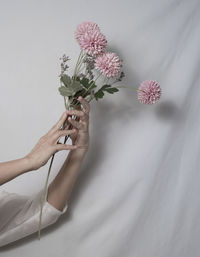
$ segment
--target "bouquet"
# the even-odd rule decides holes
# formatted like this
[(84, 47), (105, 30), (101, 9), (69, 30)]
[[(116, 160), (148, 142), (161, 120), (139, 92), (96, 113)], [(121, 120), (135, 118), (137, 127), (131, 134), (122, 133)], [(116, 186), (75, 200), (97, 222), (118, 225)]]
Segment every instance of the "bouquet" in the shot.
[[(103, 98), (105, 93), (108, 94), (113, 94), (119, 91), (119, 88), (128, 88), (137, 90), (137, 99), (143, 104), (154, 104), (160, 99), (161, 93), (161, 89), (157, 81), (153, 80), (146, 80), (141, 83), (138, 89), (133, 87), (123, 86), (124, 85), (114, 86), (114, 84), (122, 81), (126, 74), (122, 70), (122, 61), (116, 53), (106, 51), (107, 43), (106, 37), (102, 34), (98, 25), (93, 22), (83, 22), (77, 26), (75, 33), (75, 38), (80, 47), (80, 52), (72, 77), (67, 73), (69, 66), (68, 67), (69, 56), (64, 55), (60, 58), (61, 62), (60, 66), (61, 68), (61, 72), (59, 76), (60, 80), (60, 86), (58, 89), (60, 94), (64, 100), (65, 109), (72, 109), (81, 108), (80, 103), (77, 99), (80, 95), (89, 102), (94, 99), (97, 101)], [(48, 184), (49, 177), (54, 158), (55, 153), (51, 159), (49, 168), (41, 201), (40, 217), (38, 233), (38, 239), (40, 239), (40, 233), (42, 217), (42, 211)], [(67, 120), (63, 123), (62, 130), (66, 127)], [(65, 144), (69, 136), (66, 136), (64, 142)], [(69, 130), (72, 126), (70, 123)]]

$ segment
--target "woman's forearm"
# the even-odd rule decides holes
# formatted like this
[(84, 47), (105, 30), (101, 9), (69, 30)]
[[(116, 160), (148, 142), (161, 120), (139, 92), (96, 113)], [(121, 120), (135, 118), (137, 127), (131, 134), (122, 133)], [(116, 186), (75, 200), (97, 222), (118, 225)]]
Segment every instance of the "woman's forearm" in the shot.
[(31, 170), (31, 166), (29, 161), (28, 158), (24, 157), (25, 158), (22, 158), (5, 162), (1, 162), (0, 165), (0, 185), (1, 185), (9, 181), (22, 174)]
[(55, 178), (48, 187), (47, 200), (49, 203), (59, 210), (62, 211), (65, 206), (71, 192), (74, 184), (77, 178), (82, 162), (87, 151), (83, 149), (76, 149), (71, 151), (70, 151), (64, 163), (59, 172)]

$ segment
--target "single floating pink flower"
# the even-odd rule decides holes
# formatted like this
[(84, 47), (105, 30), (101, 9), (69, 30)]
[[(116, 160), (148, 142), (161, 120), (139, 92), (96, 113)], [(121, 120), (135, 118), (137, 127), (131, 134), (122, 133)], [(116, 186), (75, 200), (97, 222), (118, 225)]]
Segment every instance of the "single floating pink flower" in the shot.
[(86, 31), (79, 39), (79, 44), (82, 50), (83, 50), (90, 55), (95, 56), (104, 53), (107, 45), (107, 41), (104, 35), (97, 29), (94, 30), (88, 31)]
[(159, 100), (161, 96), (161, 90), (160, 86), (157, 81), (151, 80), (146, 80), (141, 83), (139, 88), (138, 89), (138, 99), (141, 103), (146, 104), (153, 104)]
[(83, 36), (87, 31), (88, 33), (95, 30), (101, 31), (100, 30), (97, 24), (93, 22), (89, 22), (89, 21), (87, 22), (85, 21), (83, 22), (77, 26), (77, 28), (74, 34), (75, 34), (75, 38), (78, 42), (78, 44), (81, 37), (82, 36)]
[(95, 60), (95, 68), (99, 70), (107, 77), (116, 77), (120, 71), (122, 65), (121, 61), (118, 56), (114, 53), (110, 52), (106, 52), (101, 55), (97, 56), (97, 57)]

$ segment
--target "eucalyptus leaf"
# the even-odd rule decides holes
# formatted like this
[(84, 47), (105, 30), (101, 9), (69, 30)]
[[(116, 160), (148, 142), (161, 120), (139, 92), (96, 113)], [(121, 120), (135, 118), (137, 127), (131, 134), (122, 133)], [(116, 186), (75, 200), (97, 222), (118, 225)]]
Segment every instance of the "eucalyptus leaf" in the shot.
[(80, 82), (78, 81), (74, 81), (70, 87), (70, 89), (74, 90), (72, 91), (76, 93), (77, 91), (82, 90), (83, 87), (82, 87)]
[(91, 90), (97, 87), (94, 83), (92, 86), (90, 84), (90, 90), (89, 88), (88, 92), (91, 92)]
[(113, 92), (118, 92), (120, 90), (114, 87), (113, 88), (109, 88), (105, 89), (105, 91), (111, 94), (115, 93)]
[(64, 87), (66, 86), (62, 86), (58, 88), (59, 91), (62, 96), (69, 96), (73, 95), (74, 91), (70, 88)]
[(84, 78), (81, 80), (81, 84), (85, 87), (88, 88), (89, 86), (89, 79), (88, 78)]
[(106, 84), (102, 86), (101, 89), (104, 90), (107, 88), (111, 87), (111, 85), (108, 85)]
[(103, 98), (104, 94), (104, 93), (101, 89), (97, 91), (94, 95), (96, 99), (101, 98)]
[(68, 75), (64, 74), (63, 77), (62, 75), (60, 79), (66, 87), (69, 87), (71, 84), (71, 79)]
[(88, 89), (89, 88), (88, 92), (91, 92), (91, 90), (97, 87), (94, 82), (93, 79), (91, 82), (88, 78), (84, 78), (80, 81), (83, 86)]

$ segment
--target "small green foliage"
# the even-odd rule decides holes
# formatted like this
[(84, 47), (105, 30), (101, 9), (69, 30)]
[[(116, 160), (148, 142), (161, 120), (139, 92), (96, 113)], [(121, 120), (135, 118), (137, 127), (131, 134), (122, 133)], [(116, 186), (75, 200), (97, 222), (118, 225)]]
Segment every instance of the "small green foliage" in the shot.
[(92, 81), (91, 81), (87, 78), (84, 77), (81, 81), (80, 79), (80, 83), (87, 89), (89, 88), (88, 92), (91, 92), (91, 90), (97, 87), (92, 79)]
[(64, 82), (62, 83), (67, 87), (71, 85), (71, 79), (68, 75), (64, 74), (65, 75), (62, 75), (60, 79), (62, 81), (60, 82)]
[(104, 94), (104, 92), (106, 92), (112, 94), (120, 90), (114, 87), (111, 87), (111, 85), (103, 85), (94, 95), (95, 98), (98, 102), (98, 99), (103, 98)]
[(61, 82), (65, 85), (58, 88), (58, 89), (61, 95), (64, 96), (74, 96), (76, 93), (77, 92), (83, 89), (83, 87), (82, 87), (80, 82), (78, 81), (73, 81), (68, 75), (64, 74), (61, 78), (61, 80), (60, 78)]
[(111, 94), (115, 93), (113, 92), (118, 92), (120, 90), (114, 87), (112, 88), (106, 89), (107, 92)]
[(82, 78), (84, 79), (80, 80), (81, 84), (86, 88), (90, 87), (89, 86), (89, 79), (87, 78)]
[(73, 95), (74, 92), (73, 91), (71, 88), (68, 88), (64, 86), (62, 86), (58, 88), (59, 91), (62, 96), (69, 96)]
[[(64, 74), (60, 79), (63, 84), (64, 85), (58, 88), (58, 89), (61, 95), (64, 96), (69, 96), (67, 97), (73, 96), (77, 98), (78, 98), (79, 95), (84, 95), (85, 97), (91, 94), (93, 89), (97, 87), (94, 82), (93, 80), (89, 80), (88, 78), (84, 77), (81, 80), (78, 76), (75, 78), (74, 79), (73, 75), (71, 79), (68, 75)], [(94, 96), (96, 100), (103, 98), (105, 92), (112, 94), (119, 91), (120, 90), (115, 87), (111, 87), (111, 85), (104, 84), (98, 91), (94, 92)]]
[(110, 85), (105, 84), (105, 86), (104, 84), (101, 88), (101, 90), (105, 90), (110, 87), (112, 86)]
[(76, 81), (74, 81), (70, 87), (71, 88), (72, 88), (75, 93), (80, 90), (82, 90), (83, 87), (82, 87), (80, 82)]
[(99, 98), (103, 98), (104, 94), (103, 90), (98, 90), (94, 95), (95, 99), (98, 100)]

